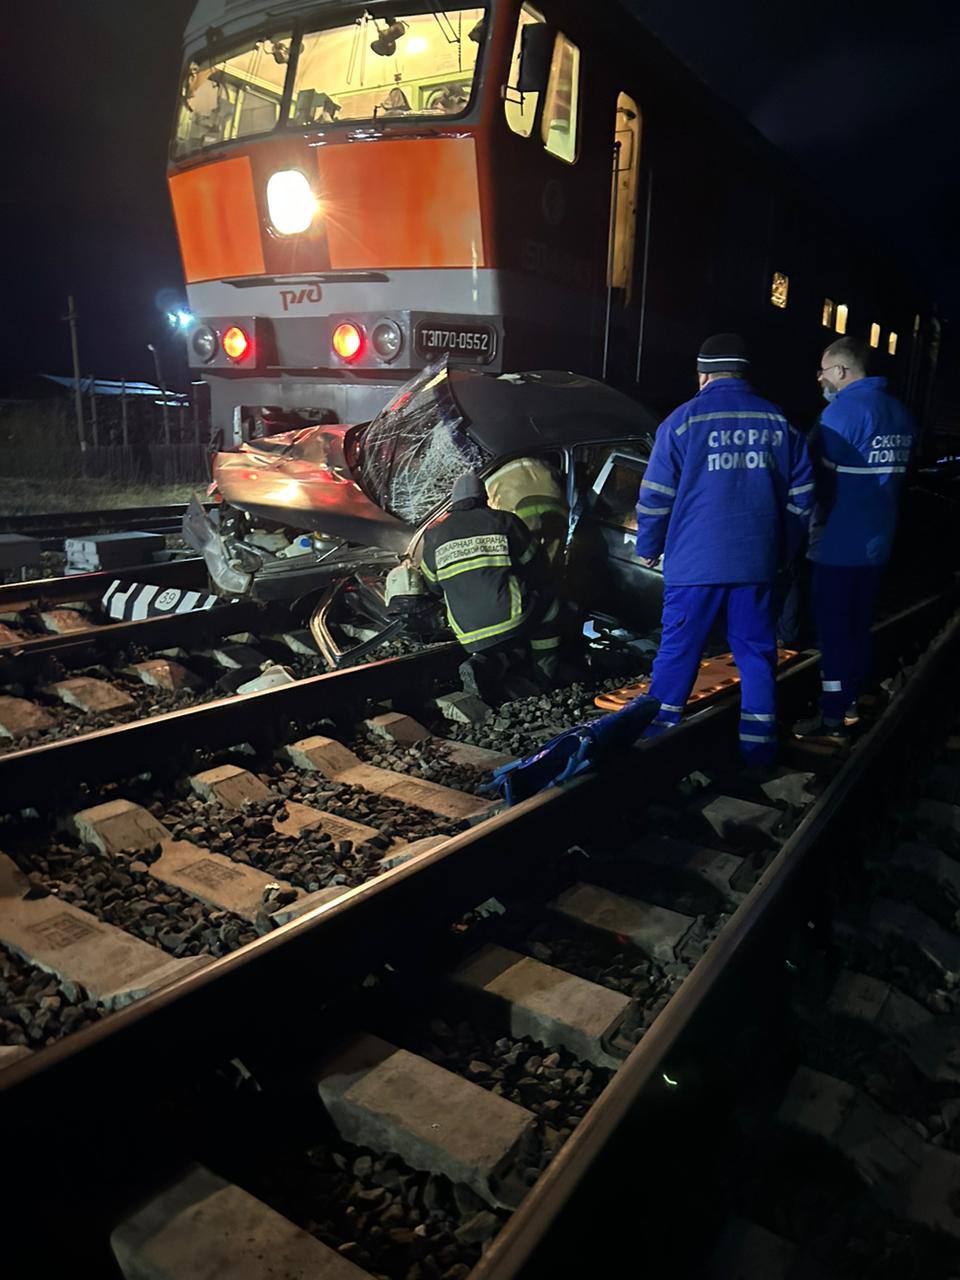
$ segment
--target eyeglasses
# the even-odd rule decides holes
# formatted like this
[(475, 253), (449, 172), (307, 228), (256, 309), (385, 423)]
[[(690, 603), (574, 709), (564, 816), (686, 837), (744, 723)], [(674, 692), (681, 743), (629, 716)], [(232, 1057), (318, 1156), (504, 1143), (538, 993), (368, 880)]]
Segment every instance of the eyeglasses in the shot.
[(818, 378), (826, 374), (830, 369), (835, 368), (842, 370), (846, 367), (837, 363), (824, 367), (820, 367), (817, 374)]

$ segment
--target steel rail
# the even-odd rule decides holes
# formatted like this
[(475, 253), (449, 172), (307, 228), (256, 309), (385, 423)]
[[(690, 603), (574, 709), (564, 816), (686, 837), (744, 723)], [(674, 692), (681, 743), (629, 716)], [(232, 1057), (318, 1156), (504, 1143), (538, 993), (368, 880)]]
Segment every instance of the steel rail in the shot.
[[(179, 1046), (189, 1037), (191, 1070), (242, 1042), (272, 1044), (278, 1025), (300, 1025), (305, 990), (316, 1008), (333, 999), (358, 976), (429, 944), (439, 920), (452, 920), (491, 896), (511, 892), (525, 879), (537, 880), (537, 851), (552, 840), (565, 847), (588, 835), (605, 794), (628, 782), (636, 799), (651, 798), (716, 752), (729, 753), (737, 723), (737, 702), (730, 699), (712, 706), (668, 734), (624, 752), (613, 767), (540, 794), (449, 839), (444, 844), (352, 890), (319, 911), (287, 925), (95, 1024), (10, 1066), (0, 1073), (0, 1094), (23, 1094), (29, 1108), (43, 1106), (52, 1117), (76, 1095), (121, 1094), (133, 1078), (139, 1092), (155, 1077), (169, 1081), (185, 1069)], [(424, 677), (440, 654), (436, 651), (313, 678), (294, 686), (233, 700), (226, 722), (208, 718), (207, 727), (220, 744), (250, 735), (260, 707), (295, 709), (297, 695), (309, 685), (310, 718), (333, 699), (342, 710), (355, 709), (359, 690), (371, 696), (396, 696), (398, 668)], [(915, 637), (919, 627), (942, 622), (948, 598), (937, 596), (886, 620), (876, 631), (876, 646), (887, 656)], [(787, 714), (800, 710), (818, 686), (819, 656), (813, 652), (779, 676), (780, 709)], [(154, 751), (159, 739), (149, 728), (161, 720), (174, 727), (187, 715), (209, 714), (209, 706), (109, 732), (133, 742), (137, 731)], [(460, 651), (450, 644), (441, 659), (455, 669)], [(65, 759), (76, 740), (34, 752), (56, 752)], [(0, 791), (6, 781), (0, 759)]]
[(82, 536), (89, 533), (129, 530), (133, 532), (150, 531), (147, 524), (169, 523), (171, 528), (177, 528), (189, 504), (161, 504), (153, 506), (133, 508), (112, 508), (96, 511), (47, 513), (0, 516), (0, 533), (13, 533), (45, 540), (57, 535), (64, 537)]
[(190, 557), (181, 559), (46, 579), (34, 579), (22, 582), (0, 584), (0, 614), (76, 600), (100, 598), (114, 580), (129, 581), (148, 575), (152, 584), (205, 590), (207, 585), (206, 565), (201, 557)]
[(84, 783), (108, 783), (150, 770), (196, 749), (213, 750), (246, 742), (268, 746), (285, 736), (290, 741), (291, 725), (309, 725), (321, 719), (350, 720), (365, 702), (390, 699), (398, 709), (409, 709), (427, 700), (438, 682), (452, 682), (462, 654), (458, 646), (451, 642), (410, 655), (384, 659), (342, 671), (309, 677), (277, 688), (233, 696), (25, 749), (0, 756), (0, 808), (48, 807), (57, 795)]
[(207, 638), (217, 638), (240, 631), (282, 626), (285, 619), (290, 627), (287, 611), (247, 601), (235, 603), (224, 603), (211, 609), (133, 620), (95, 624), (81, 631), (33, 637), (0, 645), (0, 671), (9, 679), (23, 678), (24, 673), (51, 656), (70, 662), (89, 657), (91, 653), (119, 648), (135, 644), (155, 648), (177, 644), (200, 644)]

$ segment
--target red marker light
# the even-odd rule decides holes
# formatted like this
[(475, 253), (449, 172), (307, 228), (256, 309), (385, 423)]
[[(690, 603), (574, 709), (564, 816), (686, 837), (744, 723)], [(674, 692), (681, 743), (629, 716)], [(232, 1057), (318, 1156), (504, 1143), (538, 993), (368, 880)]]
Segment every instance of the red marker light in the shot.
[(251, 341), (247, 333), (238, 326), (231, 326), (223, 333), (222, 344), (224, 352), (231, 360), (240, 361), (248, 355), (251, 349)]
[(355, 358), (361, 353), (363, 345), (363, 335), (361, 329), (355, 324), (351, 322), (344, 322), (337, 325), (332, 334), (332, 344), (335, 354), (344, 360), (351, 360)]

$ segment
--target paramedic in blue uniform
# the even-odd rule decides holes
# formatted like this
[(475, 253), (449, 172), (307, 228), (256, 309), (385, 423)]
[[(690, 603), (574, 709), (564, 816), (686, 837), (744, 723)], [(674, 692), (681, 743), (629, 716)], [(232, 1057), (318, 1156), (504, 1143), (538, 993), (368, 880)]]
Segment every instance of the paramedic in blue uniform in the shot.
[(811, 601), (821, 657), (822, 692), (819, 715), (794, 726), (796, 736), (842, 739), (846, 727), (857, 720), (857, 697), (870, 665), (870, 629), (882, 569), (889, 557), (896, 523), (899, 498), (917, 429), (908, 409), (887, 392), (886, 378), (867, 376), (870, 348), (860, 339), (844, 336), (825, 348), (817, 378), (827, 403), (809, 440), (816, 478), (816, 500), (807, 555), (812, 562)]
[(778, 569), (798, 546), (813, 504), (813, 476), (805, 441), (774, 404), (760, 397), (746, 381), (749, 362), (743, 339), (737, 334), (719, 334), (705, 341), (696, 360), (700, 391), (661, 423), (639, 493), (636, 551), (642, 563), (651, 568), (664, 555), (664, 596), (661, 643), (653, 668), (650, 692), (662, 705), (646, 736), (653, 736), (677, 724), (696, 677), (702, 652), (714, 621), (722, 618), (741, 679), (740, 748), (746, 764), (763, 768), (774, 761), (777, 743), (775, 692), (776, 651), (774, 582)]

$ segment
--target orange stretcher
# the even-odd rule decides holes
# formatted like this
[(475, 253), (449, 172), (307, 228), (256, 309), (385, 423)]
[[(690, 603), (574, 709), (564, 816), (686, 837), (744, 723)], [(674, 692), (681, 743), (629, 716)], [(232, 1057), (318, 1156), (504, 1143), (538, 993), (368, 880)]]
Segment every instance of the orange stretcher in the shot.
[[(739, 683), (740, 677), (731, 653), (725, 653), (701, 661), (698, 674), (686, 706), (717, 698)], [(596, 706), (603, 711), (618, 711), (634, 698), (647, 692), (650, 683), (648, 678), (635, 684), (597, 695), (594, 700)], [(778, 670), (798, 656), (798, 651), (778, 649)]]

